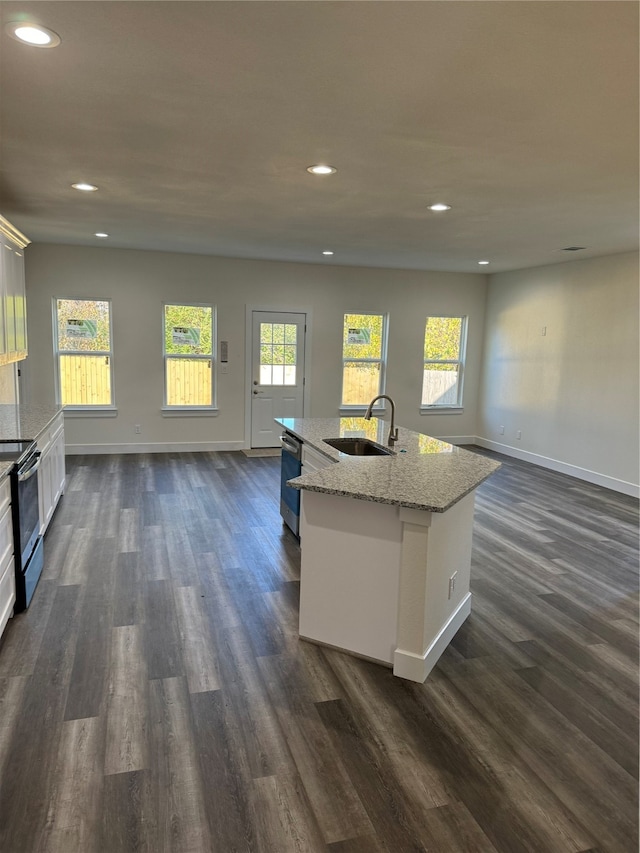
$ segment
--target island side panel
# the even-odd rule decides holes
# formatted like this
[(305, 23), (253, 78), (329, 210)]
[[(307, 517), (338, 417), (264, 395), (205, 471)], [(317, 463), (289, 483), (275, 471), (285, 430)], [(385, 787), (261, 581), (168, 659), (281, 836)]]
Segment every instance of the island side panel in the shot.
[(302, 497), (301, 528), (301, 547), (302, 551), (299, 636), (355, 653), (388, 664), (392, 664), (396, 645), (402, 525), (397, 507), (305, 490)]
[[(444, 513), (432, 513), (406, 509), (400, 511), (403, 528), (403, 542), (400, 581), (397, 650), (394, 656), (394, 674), (419, 682), (423, 682), (471, 610), (470, 571), (475, 492), (472, 492)], [(450, 578), (456, 572), (454, 590), (449, 590)]]

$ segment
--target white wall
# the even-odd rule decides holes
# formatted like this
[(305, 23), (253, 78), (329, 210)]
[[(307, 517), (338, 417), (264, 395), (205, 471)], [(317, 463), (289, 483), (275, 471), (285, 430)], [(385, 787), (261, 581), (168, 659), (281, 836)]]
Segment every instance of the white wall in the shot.
[[(156, 252), (35, 244), (25, 252), (28, 314), (29, 356), (25, 364), (29, 379), (23, 383), (33, 401), (54, 402), (54, 376), (52, 350), (52, 297), (112, 298), (113, 309), (116, 418), (65, 418), (67, 448), (124, 449), (166, 448), (192, 442), (213, 447), (244, 446), (245, 414), (245, 305), (291, 310), (312, 310), (311, 365), (308, 375), (311, 405), (305, 416), (322, 417), (338, 416), (341, 390), (342, 315), (346, 312), (390, 313), (389, 357), (386, 389), (397, 402), (397, 423), (414, 430), (441, 437), (475, 436), (487, 279), (485, 275), (405, 271), (241, 260)], [(218, 339), (229, 341), (229, 371), (218, 377), (219, 417), (162, 417), (163, 382), (162, 363), (162, 302), (178, 301), (211, 302), (218, 307)], [(419, 414), (424, 325), (427, 314), (468, 314), (469, 320), (463, 414)], [(134, 435), (134, 423), (142, 426), (141, 436)]]
[(638, 494), (639, 435), (638, 255), (633, 253), (493, 275), (488, 288), (481, 399), (477, 431), (483, 445), (631, 494)]

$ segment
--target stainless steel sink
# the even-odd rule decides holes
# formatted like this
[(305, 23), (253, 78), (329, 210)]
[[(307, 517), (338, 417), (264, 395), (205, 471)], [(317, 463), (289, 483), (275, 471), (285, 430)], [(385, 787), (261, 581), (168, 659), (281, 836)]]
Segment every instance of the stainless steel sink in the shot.
[(381, 446), (366, 438), (355, 437), (353, 438), (346, 438), (324, 439), (325, 442), (342, 453), (354, 456), (370, 456), (393, 455), (393, 451), (387, 448)]

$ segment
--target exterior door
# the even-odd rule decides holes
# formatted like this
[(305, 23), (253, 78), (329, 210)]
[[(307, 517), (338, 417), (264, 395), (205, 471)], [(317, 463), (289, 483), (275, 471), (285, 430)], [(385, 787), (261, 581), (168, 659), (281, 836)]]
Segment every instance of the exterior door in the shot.
[(306, 313), (252, 311), (251, 432), (251, 448), (279, 447), (280, 428), (274, 422), (275, 417), (303, 417), (305, 333)]

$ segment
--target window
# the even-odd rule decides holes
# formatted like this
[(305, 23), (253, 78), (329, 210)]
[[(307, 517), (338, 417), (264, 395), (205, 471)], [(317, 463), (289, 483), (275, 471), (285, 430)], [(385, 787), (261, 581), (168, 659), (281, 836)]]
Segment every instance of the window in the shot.
[(164, 306), (164, 319), (165, 407), (182, 407), (213, 408), (215, 403), (213, 359), (214, 345), (214, 308), (209, 305), (181, 305), (172, 304)]
[(112, 341), (110, 300), (67, 299), (55, 298), (54, 303), (54, 338), (56, 371), (57, 399), (60, 404), (74, 407), (113, 407)]
[(448, 407), (460, 407), (462, 403), (462, 387), (464, 356), (466, 333), (466, 317), (427, 317), (424, 344), (424, 366), (421, 408)]
[(260, 322), (260, 372), (259, 381), (260, 385), (287, 386), (296, 386), (296, 378), (298, 339), (298, 326), (294, 323), (282, 323)]
[(379, 394), (383, 393), (386, 352), (387, 319), (385, 315), (373, 314), (345, 314), (343, 333), (343, 374), (342, 407), (366, 407), (373, 398)]

